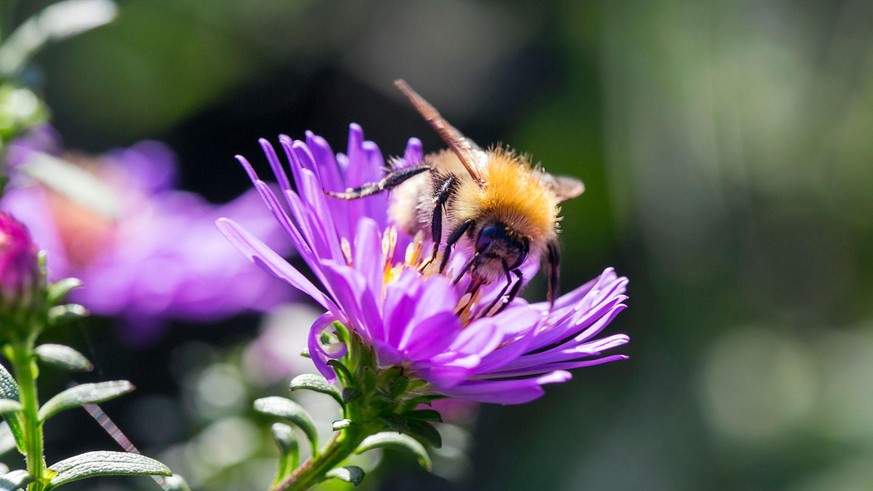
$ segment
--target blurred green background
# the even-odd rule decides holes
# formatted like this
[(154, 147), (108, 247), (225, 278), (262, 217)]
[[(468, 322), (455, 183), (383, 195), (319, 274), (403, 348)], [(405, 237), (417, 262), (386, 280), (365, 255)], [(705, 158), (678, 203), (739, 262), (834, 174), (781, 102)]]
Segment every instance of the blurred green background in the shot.
[[(367, 3), (270, 0), (121, 0), (119, 18), (112, 24), (42, 51), (28, 76), (45, 97), (67, 146), (95, 152), (149, 138), (169, 142), (183, 162), (182, 185), (215, 201), (228, 201), (249, 187), (232, 156), (238, 152), (260, 160), (257, 138), (316, 131), (342, 151), (349, 122), (358, 122), (386, 154), (401, 154), (407, 137), (420, 136), (427, 151), (441, 148), (440, 142), (394, 90), (390, 82), (403, 77), (480, 145), (501, 142), (530, 153), (550, 171), (583, 178), (587, 193), (563, 207), (564, 289), (575, 287), (611, 265), (630, 278), (629, 307), (610, 328), (630, 335), (629, 361), (577, 371), (571, 383), (549, 387), (545, 398), (526, 406), (481, 408), (467, 453), (447, 479), (418, 472), (401, 457), (364, 484), (370, 489), (553, 490), (835, 490), (873, 489), (873, 247), (873, 3), (862, 0), (769, 2), (664, 0), (596, 2), (388, 1)], [(180, 326), (159, 345), (131, 356), (111, 354), (111, 339), (97, 342), (96, 362), (109, 377), (127, 376), (141, 388), (138, 396), (166, 408), (188, 388), (159, 364), (179, 359), (178, 350), (224, 350), (256, 335), (258, 319), (252, 317), (210, 328)], [(146, 411), (140, 406), (115, 406), (120, 424), (155, 453), (190, 436), (187, 423), (163, 440), (147, 439), (148, 427), (161, 427), (172, 412)], [(239, 475), (221, 486), (214, 481), (201, 489), (249, 489)], [(49, 2), (20, 2), (21, 18)], [(530, 298), (543, 298), (541, 280), (525, 293)]]

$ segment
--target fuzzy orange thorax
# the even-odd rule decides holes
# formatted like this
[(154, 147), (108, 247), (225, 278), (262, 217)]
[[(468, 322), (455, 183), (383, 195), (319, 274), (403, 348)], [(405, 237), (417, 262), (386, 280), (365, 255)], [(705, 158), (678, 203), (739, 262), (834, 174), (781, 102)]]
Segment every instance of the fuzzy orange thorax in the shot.
[(488, 150), (486, 164), (483, 170), (486, 185), (481, 189), (470, 179), (461, 184), (469, 189), (459, 189), (457, 207), (460, 216), (491, 216), (505, 224), (507, 228), (520, 236), (530, 239), (552, 240), (555, 236), (558, 210), (558, 201), (554, 193), (543, 183), (526, 158), (507, 150), (497, 148)]

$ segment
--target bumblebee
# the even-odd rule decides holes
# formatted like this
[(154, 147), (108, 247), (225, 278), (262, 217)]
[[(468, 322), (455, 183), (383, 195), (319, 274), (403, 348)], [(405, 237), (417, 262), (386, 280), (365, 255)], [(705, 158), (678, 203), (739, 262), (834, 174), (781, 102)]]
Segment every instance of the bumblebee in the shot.
[(454, 247), (463, 240), (471, 245), (472, 254), (454, 279), (456, 284), (468, 272), (472, 279), (467, 293), (476, 293), (481, 286), (504, 278), (506, 282), (497, 299), (510, 292), (504, 306), (515, 298), (524, 280), (520, 267), (530, 257), (545, 258), (548, 269), (548, 300), (552, 305), (558, 294), (560, 257), (558, 238), (559, 204), (584, 192), (584, 184), (576, 178), (551, 175), (531, 163), (527, 157), (508, 149), (494, 147), (483, 150), (446, 121), (434, 107), (401, 79), (394, 83), (447, 145), (449, 149), (424, 156), (423, 161), (387, 172), (381, 180), (339, 192), (327, 192), (331, 197), (352, 200), (393, 189), (389, 215), (395, 226), (413, 235), (422, 233), (432, 239), (434, 249), (422, 268), (434, 266), (439, 261), (439, 273), (444, 272)]

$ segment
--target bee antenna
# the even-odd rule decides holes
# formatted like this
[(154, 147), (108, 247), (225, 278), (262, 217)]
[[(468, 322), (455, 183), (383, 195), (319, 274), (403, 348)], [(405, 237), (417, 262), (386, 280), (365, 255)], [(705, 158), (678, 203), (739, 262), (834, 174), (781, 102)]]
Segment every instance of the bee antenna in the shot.
[(472, 178), (480, 187), (484, 187), (485, 183), (477, 168), (473, 146), (469, 140), (459, 131), (455, 128), (440, 114), (438, 110), (413, 89), (404, 79), (397, 79), (394, 84), (407, 98), (420, 115), (424, 118), (445, 143), (456, 155)]

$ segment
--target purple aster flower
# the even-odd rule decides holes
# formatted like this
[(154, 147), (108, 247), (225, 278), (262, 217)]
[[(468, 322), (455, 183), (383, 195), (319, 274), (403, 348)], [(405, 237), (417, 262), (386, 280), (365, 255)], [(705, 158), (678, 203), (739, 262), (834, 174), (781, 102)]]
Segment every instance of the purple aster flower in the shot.
[[(84, 287), (70, 292), (70, 299), (87, 307), (96, 314), (124, 318), (125, 338), (137, 342), (145, 342), (155, 338), (170, 319), (205, 322), (221, 319), (248, 309), (265, 310), (289, 298), (293, 290), (280, 288), (251, 268), (215, 229), (213, 223), (219, 216), (234, 216), (283, 254), (290, 251), (281, 229), (264, 209), (254, 190), (223, 206), (212, 205), (196, 194), (175, 190), (173, 186), (177, 170), (175, 158), (169, 149), (159, 142), (143, 141), (129, 148), (116, 150), (95, 158), (63, 153), (58, 137), (51, 128), (44, 127), (9, 146), (9, 163), (16, 169), (0, 207), (14, 213), (29, 226), (35, 239), (48, 254), (48, 273), (51, 280), (73, 276), (82, 280)], [(61, 156), (95, 178), (105, 195), (96, 207), (29, 178), (25, 166), (46, 155)]]
[[(251, 231), (229, 219), (218, 220), (218, 227), (247, 257), (277, 277), (308, 294), (327, 311), (310, 327), (308, 351), (320, 372), (331, 381), (337, 377), (331, 361), (344, 357), (347, 347), (331, 341), (328, 328), (338, 321), (374, 351), (379, 368), (397, 367), (423, 381), (427, 392), (465, 400), (510, 404), (525, 403), (541, 396), (545, 384), (569, 381), (569, 370), (627, 358), (603, 353), (629, 341), (625, 334), (600, 336), (605, 327), (624, 307), (626, 279), (607, 269), (600, 276), (557, 299), (552, 309), (547, 303), (529, 303), (518, 297), (501, 309), (499, 285), (487, 285), (471, 298), (467, 292), (469, 274), (454, 285), (450, 273), (460, 271), (472, 252), (459, 246), (452, 255), (445, 277), (425, 263), (433, 244), (420, 236), (411, 237), (392, 226), (388, 216), (389, 196), (383, 193), (351, 202), (326, 196), (324, 190), (340, 190), (381, 179), (386, 165), (376, 143), (365, 141), (360, 126), (351, 125), (347, 154), (334, 154), (324, 139), (308, 132), (305, 143), (280, 136), (280, 145), (291, 171), (294, 186), (273, 146), (265, 140), (260, 141), (280, 188), (282, 199), (258, 177), (246, 158), (238, 157), (266, 204), (323, 289), (318, 287)], [(411, 138), (404, 155), (394, 166), (412, 165), (422, 161), (421, 143)], [(525, 278), (531, 278), (539, 266), (533, 258), (522, 266)]]

